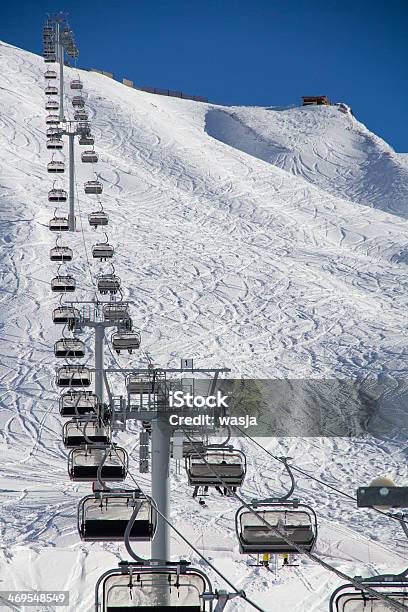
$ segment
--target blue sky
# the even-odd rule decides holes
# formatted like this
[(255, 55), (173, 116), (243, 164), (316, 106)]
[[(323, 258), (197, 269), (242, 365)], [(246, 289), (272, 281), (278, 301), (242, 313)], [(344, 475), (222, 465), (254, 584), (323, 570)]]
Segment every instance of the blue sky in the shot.
[(41, 0), (22, 0), (16, 4), (3, 2), (0, 11), (1, 39), (34, 52), (41, 51), (41, 27), (46, 13), (63, 10), (69, 13), (69, 21), (75, 33), (80, 52), (79, 65), (112, 71), (119, 78), (128, 77), (138, 84), (180, 90), (190, 94), (207, 96), (213, 102), (224, 104), (274, 106), (298, 104), (302, 95), (326, 94), (334, 101), (342, 101), (351, 105), (356, 117), (400, 152), (408, 152), (408, 88), (407, 73), (408, 51), (408, 0), (235, 0), (131, 0), (109, 1), (67, 0), (63, 3)]

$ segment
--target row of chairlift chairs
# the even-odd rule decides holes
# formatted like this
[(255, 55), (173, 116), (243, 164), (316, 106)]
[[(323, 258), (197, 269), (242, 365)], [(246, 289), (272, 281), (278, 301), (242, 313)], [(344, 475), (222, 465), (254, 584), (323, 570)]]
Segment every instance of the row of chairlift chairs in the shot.
[[(99, 482), (102, 489), (84, 497), (78, 506), (77, 527), (82, 541), (124, 541), (146, 542), (152, 539), (156, 530), (157, 516), (153, 501), (137, 489), (107, 489), (105, 482), (122, 482), (128, 473), (128, 456), (125, 450), (112, 443), (109, 408), (101, 406), (95, 393), (89, 390), (92, 380), (90, 368), (78, 365), (65, 365), (57, 370), (56, 386), (70, 389), (60, 397), (60, 415), (68, 419), (63, 427), (63, 444), (69, 450), (68, 473), (71, 480), (78, 482)], [(163, 611), (180, 610), (199, 612), (213, 609), (213, 599), (205, 595), (213, 592), (210, 581), (204, 573), (183, 562), (152, 566), (138, 562), (121, 562), (118, 568), (107, 572), (99, 579), (96, 588), (96, 607), (106, 612), (125, 610), (159, 609)], [(313, 550), (318, 535), (316, 514), (310, 506), (290, 498), (295, 484), (292, 477), (292, 489), (286, 497), (275, 500), (256, 500), (238, 510), (234, 521), (241, 554), (263, 555), (296, 553)], [(231, 493), (243, 484), (246, 473), (246, 459), (244, 453), (232, 447), (200, 447), (198, 453), (196, 444), (186, 444), (183, 453), (188, 481), (196, 496), (201, 487), (205, 493), (210, 486)], [(103, 305), (104, 319), (121, 321), (122, 326), (111, 338), (114, 350), (119, 354), (123, 349), (131, 352), (140, 347), (140, 334), (133, 331), (126, 304), (112, 302)], [(381, 609), (374, 606), (378, 601), (351, 585), (343, 585), (331, 597), (330, 608), (333, 612), (350, 612), (365, 609), (368, 602), (373, 610)], [(396, 576), (377, 577), (364, 581), (371, 586), (381, 589), (397, 601), (405, 603), (408, 597), (407, 573)], [(85, 343), (77, 337), (63, 338), (55, 342), (54, 351), (56, 358), (75, 359), (85, 357)], [(80, 325), (81, 313), (76, 307), (60, 305), (53, 311), (53, 322), (74, 331)], [(55, 151), (63, 149), (58, 116), (50, 114), (47, 118), (47, 149)], [(57, 111), (60, 105), (53, 98), (59, 89), (50, 83), (58, 78), (56, 71), (49, 68), (45, 73), (47, 102), (46, 111)], [(113, 274), (98, 277), (98, 289), (103, 294), (114, 294), (120, 289), (120, 279)], [(145, 376), (127, 379), (128, 393), (151, 393), (151, 383)], [(51, 281), (52, 290), (63, 293), (76, 290), (73, 276), (57, 276)], [(58, 244), (50, 250), (50, 260), (60, 263), (70, 262), (73, 257), (72, 249)], [(113, 257), (114, 251), (106, 236), (106, 242), (95, 244), (92, 249), (93, 258), (107, 261)], [(88, 118), (82, 93), (71, 100), (75, 111), (74, 120), (86, 123)], [(108, 216), (102, 211), (89, 214), (89, 223), (94, 228), (108, 225)], [(53, 232), (68, 231), (68, 218), (55, 216), (48, 225)], [(68, 198), (65, 190), (53, 187), (48, 196), (49, 202), (65, 202)], [(102, 184), (97, 180), (84, 183), (85, 194), (102, 194)], [(49, 173), (64, 173), (65, 163), (53, 157), (47, 168)], [(96, 163), (99, 155), (92, 149), (81, 152), (82, 163)], [(95, 144), (85, 124), (79, 144)], [(44, 54), (46, 64), (56, 60), (50, 46)], [(71, 80), (71, 90), (83, 90), (81, 79)], [(355, 607), (359, 601), (365, 608)]]

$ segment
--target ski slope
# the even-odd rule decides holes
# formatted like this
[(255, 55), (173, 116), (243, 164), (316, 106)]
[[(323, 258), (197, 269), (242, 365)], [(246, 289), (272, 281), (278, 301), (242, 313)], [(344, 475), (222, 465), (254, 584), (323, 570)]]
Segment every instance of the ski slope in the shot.
[[(193, 357), (197, 366), (231, 366), (233, 377), (284, 378), (321, 378), (383, 375), (395, 380), (408, 374), (406, 349), (408, 168), (406, 155), (398, 154), (354, 118), (335, 107), (275, 109), (226, 107), (158, 96), (130, 89), (101, 75), (80, 70), (99, 158), (98, 171), (104, 187), (103, 204), (110, 217), (109, 239), (116, 249), (115, 268), (124, 285), (124, 298), (134, 302), (132, 316), (142, 333), (143, 349), (157, 365), (178, 366), (180, 357)], [(68, 481), (57, 401), (53, 345), (61, 332), (52, 325), (52, 309), (59, 303), (48, 287), (56, 269), (47, 256), (56, 239), (46, 227), (55, 210), (46, 200), (52, 181), (45, 168), (52, 155), (45, 148), (44, 64), (41, 58), (2, 42), (0, 46), (0, 182), (1, 244), (0, 373), (1, 394), (0, 429), (0, 589), (65, 589), (71, 592), (70, 612), (87, 612), (92, 609), (94, 585), (99, 575), (127, 556), (123, 545), (81, 543), (76, 530), (76, 505), (90, 488)], [(205, 509), (192, 501), (185, 475), (173, 469), (171, 521), (235, 584), (268, 612), (323, 612), (339, 579), (308, 560), (277, 574), (249, 566), (254, 560), (239, 555), (234, 533), (235, 500), (210, 496)], [(320, 527), (316, 553), (350, 576), (405, 570), (408, 545), (396, 522), (360, 510), (307, 478), (299, 479), (296, 495), (316, 506)], [(406, 440), (367, 439), (268, 439), (260, 441), (276, 454), (292, 456), (297, 466), (349, 493), (378, 475), (388, 474), (400, 484), (408, 484)], [(86, 215), (94, 209), (93, 199), (83, 194), (82, 183), (92, 178), (88, 165), (81, 166), (77, 149), (77, 170), (79, 231), (63, 240), (76, 252), (69, 269), (77, 279), (77, 299), (92, 299), (95, 291), (92, 275), (100, 265), (86, 260), (96, 235), (87, 225)], [(246, 500), (280, 494), (287, 481), (278, 464), (248, 441), (237, 442), (248, 453), (248, 476), (241, 493)], [(139, 475), (137, 424), (117, 437), (130, 453), (132, 474), (149, 490), (149, 475)], [(187, 546), (172, 534), (172, 555), (197, 561)], [(123, 367), (141, 364), (139, 355), (117, 357)], [(250, 610), (249, 605), (235, 598), (227, 610)], [(210, 570), (210, 576), (218, 589), (226, 586)], [(66, 85), (78, 71), (66, 69)], [(106, 363), (116, 363), (108, 349)], [(148, 547), (142, 543), (140, 553), (148, 555)], [(94, 359), (89, 342), (88, 361)]]

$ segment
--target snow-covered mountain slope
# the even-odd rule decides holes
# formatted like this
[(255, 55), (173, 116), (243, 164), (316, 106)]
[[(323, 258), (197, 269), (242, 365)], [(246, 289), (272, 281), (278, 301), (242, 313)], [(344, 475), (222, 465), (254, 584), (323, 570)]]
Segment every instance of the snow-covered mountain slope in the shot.
[[(194, 357), (197, 364), (230, 366), (235, 376), (284, 377), (366, 376), (383, 372), (392, 377), (406, 375), (407, 227), (404, 217), (405, 175), (395, 153), (353, 119), (334, 109), (294, 109), (278, 112), (262, 109), (232, 109), (151, 95), (127, 88), (99, 74), (81, 72), (100, 160), (97, 168), (104, 186), (103, 204), (110, 216), (109, 239), (116, 246), (115, 268), (123, 282), (125, 299), (133, 300), (132, 317), (141, 330), (144, 350), (160, 365), (178, 365), (180, 357)], [(47, 258), (56, 238), (46, 228), (55, 208), (46, 202), (51, 180), (45, 169), (51, 154), (45, 149), (44, 70), (43, 59), (3, 43), (0, 47), (0, 172), (2, 292), (0, 314), (1, 354), (0, 468), (1, 588), (70, 588), (72, 612), (89, 612), (93, 599), (93, 587), (98, 576), (126, 555), (123, 546), (80, 544), (76, 530), (76, 504), (89, 488), (68, 481), (54, 382), (55, 362), (52, 347), (60, 332), (51, 323), (52, 308), (59, 303), (51, 294), (49, 284), (57, 269)], [(299, 612), (323, 611), (338, 579), (309, 561), (275, 575), (248, 565), (253, 561), (239, 555), (232, 528), (236, 501), (211, 497), (207, 509), (192, 504), (185, 476), (173, 471), (172, 520), (231, 579), (267, 610)], [(408, 548), (396, 523), (359, 510), (306, 478), (299, 481), (297, 495), (315, 504), (321, 526), (317, 553), (351, 575), (404, 569)], [(402, 483), (407, 481), (405, 442), (367, 440), (317, 439), (262, 440), (272, 452), (291, 455), (298, 466), (349, 492), (384, 471)], [(100, 267), (86, 258), (97, 234), (88, 228), (86, 214), (95, 208), (92, 198), (83, 195), (82, 183), (93, 177), (77, 156), (78, 232), (64, 239), (75, 251), (75, 261), (67, 267), (78, 279), (77, 299), (91, 299), (94, 294), (93, 274)], [(242, 494), (247, 499), (279, 493), (286, 479), (271, 458), (246, 442), (237, 443), (248, 452), (248, 477)], [(147, 489), (150, 478), (139, 475), (137, 426), (119, 437), (131, 454), (131, 471)], [(184, 544), (172, 537), (173, 554), (194, 558)], [(140, 364), (139, 355), (118, 357), (123, 366)], [(249, 610), (247, 605), (235, 599), (228, 610)], [(66, 83), (77, 71), (66, 69)], [(108, 349), (106, 363), (114, 363)], [(218, 588), (226, 587), (213, 576)]]
[(303, 178), (334, 195), (404, 217), (408, 217), (408, 170), (403, 154), (398, 154), (385, 142), (371, 132), (343, 106), (318, 107), (314, 106), (279, 110), (259, 108), (241, 108), (237, 107), (212, 109), (206, 116), (206, 129), (210, 135), (247, 153)]

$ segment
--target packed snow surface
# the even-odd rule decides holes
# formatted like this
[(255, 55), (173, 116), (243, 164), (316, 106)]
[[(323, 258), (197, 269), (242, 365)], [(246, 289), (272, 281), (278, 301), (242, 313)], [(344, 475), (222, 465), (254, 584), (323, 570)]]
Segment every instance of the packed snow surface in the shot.
[[(99, 74), (80, 71), (100, 160), (97, 171), (103, 184), (103, 204), (110, 217), (109, 240), (116, 248), (115, 271), (122, 279), (125, 299), (133, 301), (132, 316), (142, 333), (143, 350), (158, 365), (178, 366), (180, 357), (193, 357), (197, 366), (230, 366), (234, 377), (285, 378), (317, 378), (385, 375), (395, 380), (406, 375), (408, 166), (405, 155), (399, 155), (351, 115), (335, 106), (284, 109), (225, 107), (163, 97), (130, 89)], [(65, 589), (71, 592), (70, 612), (87, 612), (92, 609), (94, 585), (99, 575), (127, 556), (123, 545), (81, 543), (76, 530), (76, 505), (90, 487), (69, 481), (58, 410), (53, 345), (61, 330), (52, 325), (52, 310), (60, 301), (50, 293), (50, 281), (57, 269), (47, 256), (56, 239), (46, 227), (55, 209), (46, 199), (53, 182), (45, 168), (52, 155), (45, 148), (44, 65), (42, 58), (3, 43), (0, 47), (0, 166), (2, 290), (0, 316), (1, 349), (0, 506), (0, 589)], [(301, 559), (298, 567), (271, 571), (250, 566), (255, 560), (239, 554), (233, 526), (237, 500), (210, 495), (204, 508), (193, 502), (183, 469), (178, 474), (172, 462), (172, 521), (224, 574), (266, 611), (310, 612), (327, 610), (329, 595), (342, 581), (316, 563)], [(316, 508), (320, 527), (316, 554), (351, 576), (403, 571), (407, 564), (408, 544), (396, 522), (369, 511), (357, 510), (352, 502), (304, 477), (298, 479), (296, 495)], [(389, 475), (400, 484), (407, 484), (406, 441), (368, 438), (358, 439), (264, 439), (259, 441), (276, 455), (290, 455), (297, 466), (350, 494), (377, 475)], [(76, 251), (73, 263), (66, 267), (77, 278), (77, 299), (92, 299), (95, 292), (93, 276), (99, 268), (88, 253), (97, 236), (88, 226), (86, 215), (96, 208), (95, 199), (83, 194), (83, 181), (93, 178), (87, 163), (81, 165), (77, 146), (78, 231), (63, 240)], [(248, 475), (241, 493), (246, 500), (278, 495), (288, 482), (278, 463), (252, 443), (241, 439), (236, 443), (248, 454)], [(130, 453), (132, 475), (149, 491), (151, 476), (138, 474), (138, 425), (117, 437)], [(171, 538), (173, 559), (186, 558), (205, 566), (173, 532)], [(147, 363), (140, 355), (113, 357), (107, 347), (105, 362), (130, 367)], [(67, 114), (72, 118), (69, 81), (78, 71), (65, 69)], [(227, 610), (250, 610), (250, 605), (236, 598)], [(220, 589), (227, 586), (210, 570), (212, 581)], [(121, 377), (115, 381), (119, 394), (125, 391)], [(93, 361), (92, 344), (88, 342), (89, 363)], [(137, 548), (147, 556), (147, 544)], [(55, 184), (67, 186), (65, 176)]]

